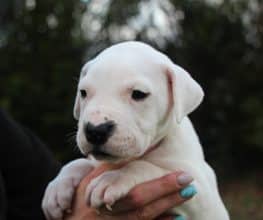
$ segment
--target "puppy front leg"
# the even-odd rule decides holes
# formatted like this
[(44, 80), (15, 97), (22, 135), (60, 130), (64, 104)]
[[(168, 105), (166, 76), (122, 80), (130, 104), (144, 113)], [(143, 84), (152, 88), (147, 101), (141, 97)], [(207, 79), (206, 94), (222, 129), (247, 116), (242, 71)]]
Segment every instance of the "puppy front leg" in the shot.
[(157, 178), (170, 172), (145, 161), (139, 160), (138, 161), (134, 161), (128, 164), (120, 169), (116, 170), (108, 171), (99, 176), (91, 181), (87, 188), (86, 193), (86, 198), (91, 207), (97, 208), (104, 204), (108, 206), (106, 207), (113, 205), (116, 201), (125, 196), (126, 196), (131, 189), (138, 184)]
[(94, 169), (94, 167), (98, 166), (98, 162), (94, 160), (82, 159), (77, 159), (65, 165), (61, 170), (56, 178), (49, 183), (46, 189), (42, 202), (42, 208), (47, 219), (62, 219), (63, 215), (63, 212), (71, 208), (71, 204), (74, 193), (76, 187), (85, 176)]

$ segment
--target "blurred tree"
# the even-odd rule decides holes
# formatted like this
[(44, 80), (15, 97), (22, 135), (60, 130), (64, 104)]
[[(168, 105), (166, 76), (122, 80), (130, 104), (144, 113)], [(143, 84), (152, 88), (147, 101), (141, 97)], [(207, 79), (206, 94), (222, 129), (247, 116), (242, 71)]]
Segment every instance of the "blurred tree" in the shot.
[(61, 154), (66, 151), (62, 150), (66, 144), (65, 135), (75, 128), (72, 117), (72, 107), (79, 70), (81, 65), (84, 48), (80, 38), (77, 42), (72, 36), (72, 30), (75, 24), (75, 19), (73, 15), (75, 1), (71, 0), (67, 1), (51, 1), (53, 0), (41, 1), (27, 0), (23, 6), (19, 9), (19, 13), (13, 13), (16, 8), (16, 1), (10, 4), (6, 14), (9, 18), (8, 22), (5, 27), (8, 31), (8, 36), (4, 45), (0, 48), (1, 96), (1, 105), (9, 111), (24, 124), (30, 127), (40, 134), (56, 151), (59, 149)]
[[(249, 171), (254, 167), (262, 168), (261, 157), (263, 151), (262, 120), (263, 116), (262, 113), (263, 107), (262, 96), (263, 90), (260, 82), (263, 82), (262, 67), (262, 62), (259, 61), (262, 55), (262, 37), (259, 32), (249, 42), (248, 35), (252, 30), (259, 28), (260, 13), (256, 14), (250, 5), (252, 1), (241, 1), (234, 2), (230, 1), (224, 1), (218, 6), (206, 4), (204, 1), (175, 1), (176, 7), (181, 7), (185, 14), (185, 18), (182, 23), (183, 33), (181, 37), (182, 44), (178, 46), (167, 45), (168, 53), (180, 64), (188, 69), (201, 84), (206, 92), (206, 96), (203, 104), (199, 110), (193, 114), (193, 118), (198, 129), (210, 162), (223, 172), (227, 172), (235, 171), (240, 169)], [(255, 19), (255, 24), (250, 23), (244, 24), (244, 16), (248, 16)], [(262, 4), (255, 8), (262, 13)], [(259, 1), (254, 1), (255, 5)], [(248, 164), (243, 162), (248, 160)]]
[(1, 93), (0, 104), (11, 112), (21, 121), (41, 134), (44, 138), (59, 154), (60, 158), (68, 159), (72, 144), (65, 142), (65, 136), (74, 126), (71, 114), (75, 92), (76, 82), (72, 79), (77, 77), (83, 58), (88, 59), (113, 43), (131, 39), (141, 40), (151, 44), (164, 52), (173, 60), (188, 70), (204, 88), (206, 95), (204, 102), (196, 112), (191, 115), (203, 143), (208, 160), (223, 173), (227, 171), (248, 170), (254, 167), (262, 167), (261, 158), (263, 150), (263, 101), (262, 76), (263, 65), (262, 61), (263, 49), (263, 23), (262, 2), (258, 0), (217, 1), (209, 0), (148, 0), (121, 1), (93, 0), (80, 2), (71, 0), (67, 1), (44, 1), (26, 0), (24, 5), (14, 15), (15, 1), (6, 5), (5, 24), (0, 31), (8, 30), (5, 38), (0, 38), (0, 51)]

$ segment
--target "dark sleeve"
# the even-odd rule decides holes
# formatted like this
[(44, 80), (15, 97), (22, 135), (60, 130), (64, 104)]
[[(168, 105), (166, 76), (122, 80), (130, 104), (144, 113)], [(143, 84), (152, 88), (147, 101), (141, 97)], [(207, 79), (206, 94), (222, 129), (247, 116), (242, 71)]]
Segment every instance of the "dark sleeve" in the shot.
[(6, 204), (7, 206), (6, 196), (4, 183), (1, 172), (0, 175), (0, 220), (6, 220)]
[(14, 121), (4, 112), (0, 110), (0, 174), (2, 174), (2, 178), (5, 189), (4, 189), (7, 202), (7, 219), (33, 220), (44, 219), (41, 209), (41, 201), (45, 188), (50, 180), (56, 176), (60, 168), (60, 164), (56, 161), (48, 149), (30, 130), (23, 127)]

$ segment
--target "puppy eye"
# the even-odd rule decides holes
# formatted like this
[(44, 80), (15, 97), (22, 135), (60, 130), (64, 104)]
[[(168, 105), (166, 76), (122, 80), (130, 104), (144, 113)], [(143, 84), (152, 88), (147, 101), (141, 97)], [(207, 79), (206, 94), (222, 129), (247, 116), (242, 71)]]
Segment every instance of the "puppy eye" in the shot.
[(139, 90), (133, 90), (132, 95), (131, 94), (132, 99), (134, 99), (136, 101), (140, 101), (148, 97), (150, 93), (146, 93)]
[(84, 98), (87, 96), (87, 92), (84, 90), (80, 90), (81, 97)]

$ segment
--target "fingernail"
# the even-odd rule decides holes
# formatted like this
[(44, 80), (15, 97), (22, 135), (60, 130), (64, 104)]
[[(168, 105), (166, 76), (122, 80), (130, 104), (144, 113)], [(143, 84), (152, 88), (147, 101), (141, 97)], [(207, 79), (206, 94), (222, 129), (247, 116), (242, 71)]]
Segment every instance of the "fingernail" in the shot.
[(188, 198), (194, 196), (197, 192), (196, 188), (192, 185), (190, 185), (186, 187), (180, 191), (180, 194), (182, 198)]
[(184, 173), (180, 174), (177, 178), (177, 180), (180, 185), (184, 185), (188, 184), (193, 181), (193, 177), (188, 174)]
[(182, 216), (177, 216), (172, 219), (174, 220), (184, 220), (186, 219)]

